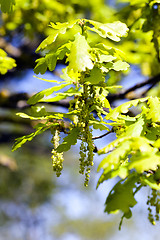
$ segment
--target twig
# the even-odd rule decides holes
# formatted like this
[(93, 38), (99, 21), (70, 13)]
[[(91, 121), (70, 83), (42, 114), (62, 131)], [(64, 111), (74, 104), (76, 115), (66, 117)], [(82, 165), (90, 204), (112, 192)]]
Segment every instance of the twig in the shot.
[[(120, 99), (124, 99), (128, 93), (135, 91), (135, 90), (145, 86), (149, 84), (152, 84), (152, 87), (157, 83), (160, 81), (160, 74), (157, 75), (141, 83), (139, 83), (132, 87), (122, 92), (114, 94), (112, 94), (108, 96), (107, 97), (108, 101), (111, 103), (115, 101), (116, 100)], [(150, 89), (149, 87), (148, 91)]]
[[(13, 108), (22, 109), (27, 107), (28, 106), (25, 102), (31, 97), (30, 94), (24, 93), (18, 93), (12, 94), (8, 93), (8, 96), (3, 96), (3, 91), (5, 91), (4, 89), (1, 93), (0, 91), (0, 107), (5, 108)], [(150, 84), (152, 85), (144, 92), (143, 91), (142, 96), (153, 87), (156, 86), (154, 85), (160, 81), (160, 74), (158, 74), (158, 75), (149, 79), (148, 80), (141, 83), (139, 83), (132, 87), (122, 92), (114, 94), (107, 96), (108, 101), (111, 103), (115, 101), (115, 100), (127, 98), (127, 94), (132, 92), (135, 90)], [(60, 107), (68, 108), (69, 106), (69, 101), (67, 98), (66, 100), (62, 100), (58, 102), (46, 102), (46, 104), (49, 104), (55, 106), (62, 106)]]
[(113, 132), (113, 129), (111, 129), (111, 130), (104, 134), (96, 137), (93, 137), (92, 140), (96, 140), (104, 137)]

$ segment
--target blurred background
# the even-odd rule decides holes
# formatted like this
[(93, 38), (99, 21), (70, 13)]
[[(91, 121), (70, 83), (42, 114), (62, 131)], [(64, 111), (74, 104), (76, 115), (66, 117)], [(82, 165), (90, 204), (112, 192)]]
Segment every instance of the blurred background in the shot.
[[(121, 214), (109, 216), (104, 212), (104, 204), (107, 195), (115, 183), (115, 180), (103, 183), (96, 191), (96, 186), (100, 173), (97, 173), (97, 167), (102, 158), (95, 154), (94, 163), (88, 188), (83, 187), (84, 177), (78, 174), (79, 164), (78, 159), (79, 143), (64, 155), (64, 169), (60, 178), (56, 178), (55, 174), (52, 170), (51, 155), (52, 146), (50, 142), (51, 136), (49, 132), (37, 137), (31, 142), (27, 143), (21, 148), (15, 152), (11, 152), (12, 146), (16, 137), (28, 134), (33, 131), (34, 122), (26, 119), (22, 119), (16, 116), (17, 112), (25, 111), (28, 107), (25, 101), (34, 93), (53, 86), (53, 84), (44, 82), (34, 77), (33, 69), (35, 65), (35, 60), (40, 56), (34, 52), (42, 40), (52, 31), (47, 27), (50, 21), (67, 21), (74, 18), (84, 17), (104, 22), (109, 22), (120, 19), (131, 27), (134, 21), (141, 16), (141, 5), (130, 6), (128, 1), (118, 1), (88, 0), (67, 0), (63, 1), (47, 0), (16, 0), (16, 4), (12, 13), (0, 13), (0, 48), (6, 51), (8, 55), (16, 60), (17, 67), (0, 76), (0, 240), (107, 240), (138, 240), (142, 239), (149, 240), (159, 238), (160, 223), (153, 227), (147, 219), (148, 214), (145, 200), (149, 190), (145, 189), (136, 196), (138, 203), (134, 208), (133, 217), (129, 220), (124, 220), (121, 231), (118, 230)], [(110, 73), (109, 84), (123, 84), (124, 90), (160, 73), (160, 69), (155, 57), (157, 54), (151, 41), (151, 35), (148, 29), (142, 37), (136, 30), (136, 26), (126, 39), (118, 47), (127, 51), (127, 60), (131, 65), (130, 72), (123, 74)], [(42, 77), (48, 79), (58, 79), (65, 62), (60, 62), (54, 72), (46, 72)], [(159, 96), (159, 84), (157, 83), (146, 92), (147, 87), (135, 94), (141, 95), (141, 93), (152, 94)], [(104, 146), (115, 138), (113, 133), (105, 138), (97, 140), (95, 145), (99, 148)], [(64, 110), (57, 106), (49, 106), (54, 111)], [(117, 105), (120, 101), (112, 102), (113, 106)], [(104, 133), (96, 131), (95, 135)]]

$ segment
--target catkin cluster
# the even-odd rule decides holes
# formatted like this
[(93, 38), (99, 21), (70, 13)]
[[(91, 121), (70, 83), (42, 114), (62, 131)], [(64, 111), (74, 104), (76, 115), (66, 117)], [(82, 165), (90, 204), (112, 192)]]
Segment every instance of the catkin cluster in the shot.
[(60, 133), (58, 129), (57, 129), (52, 132), (53, 136), (52, 140), (51, 138), (51, 143), (52, 143), (54, 148), (53, 148), (51, 152), (52, 154), (51, 158), (52, 160), (53, 171), (55, 171), (58, 178), (61, 174), (61, 172), (63, 168), (63, 163), (64, 159), (63, 157), (63, 153), (58, 153), (56, 150), (56, 149), (59, 145), (60, 138), (59, 135)]
[(77, 124), (80, 129), (80, 137), (81, 141), (80, 152), (79, 151), (80, 157), (79, 159), (80, 163), (80, 168), (79, 173), (84, 174), (85, 174), (85, 178), (84, 185), (88, 186), (89, 179), (90, 175), (89, 176), (91, 166), (93, 166), (93, 159), (94, 155), (93, 150), (94, 152), (94, 146), (92, 138), (93, 137), (92, 133), (92, 129), (89, 126), (89, 120), (93, 120), (92, 107), (94, 103), (93, 102), (93, 98), (91, 88), (90, 86), (84, 84), (83, 87), (83, 92), (81, 96), (76, 102), (75, 108), (79, 109), (78, 110), (77, 118)]
[[(80, 160), (80, 169), (78, 173), (85, 174), (85, 178), (84, 185), (87, 186), (89, 181), (91, 166), (93, 166), (94, 148), (92, 130), (90, 126), (90, 121), (94, 121), (95, 119), (92, 112), (95, 111), (100, 120), (103, 120), (101, 115), (103, 107), (103, 103), (98, 96), (102, 93), (103, 89), (101, 88), (96, 89), (96, 87), (92, 85), (88, 85), (84, 83), (82, 85), (83, 90), (81, 95), (75, 96), (73, 100), (70, 101), (69, 112), (74, 112), (76, 109), (76, 114), (74, 114), (72, 120), (70, 124), (70, 129), (75, 128), (73, 127), (78, 127), (79, 133), (78, 139), (82, 140), (81, 141), (80, 150), (79, 154), (80, 154), (79, 162)], [(59, 145), (59, 139), (60, 128), (58, 129), (53, 129), (52, 133), (53, 137), (51, 141), (54, 147), (52, 151), (52, 159), (53, 169), (56, 173), (57, 176), (60, 176), (63, 166), (63, 153), (58, 153), (56, 150)]]
[[(148, 196), (147, 206), (148, 204), (148, 218), (150, 222), (154, 225), (155, 225), (155, 222), (158, 221), (159, 221), (160, 213), (160, 198), (157, 190), (154, 189), (153, 188), (150, 196)], [(153, 211), (154, 208), (154, 213)]]

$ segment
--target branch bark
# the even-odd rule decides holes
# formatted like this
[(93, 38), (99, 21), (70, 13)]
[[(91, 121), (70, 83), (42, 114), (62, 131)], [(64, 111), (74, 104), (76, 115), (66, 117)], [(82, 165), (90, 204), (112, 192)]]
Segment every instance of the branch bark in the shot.
[[(26, 102), (31, 96), (30, 94), (26, 93), (20, 93), (10, 94), (9, 92), (5, 92), (5, 90), (4, 90), (0, 92), (0, 107), (3, 108), (19, 109), (23, 109), (29, 107)], [(141, 93), (141, 97), (142, 97), (153, 87), (160, 81), (160, 74), (157, 75), (141, 83), (139, 83), (132, 87), (124, 91), (114, 94), (107, 96), (107, 98), (111, 105), (115, 100), (125, 99), (136, 99), (136, 94), (133, 94), (132, 97), (129, 98), (129, 94), (145, 86), (148, 86), (147, 90)], [(64, 108), (68, 108), (69, 106), (69, 102), (66, 98), (66, 100), (62, 100), (58, 102), (52, 102), (54, 103), (49, 102), (49, 103), (46, 102), (46, 104), (51, 104), (49, 105), (64, 107)]]
[(122, 99), (127, 98), (131, 100), (131, 99), (135, 99), (136, 97), (136, 94), (134, 94), (135, 97), (129, 98), (129, 93), (134, 92), (136, 90), (148, 85), (150, 85), (146, 91), (144, 92), (142, 92), (142, 96), (143, 96), (153, 87), (160, 81), (160, 74), (157, 75), (141, 83), (139, 83), (128, 89), (119, 93), (108, 95), (110, 96), (107, 96), (108, 101), (111, 103), (115, 101), (115, 100), (119, 100)]

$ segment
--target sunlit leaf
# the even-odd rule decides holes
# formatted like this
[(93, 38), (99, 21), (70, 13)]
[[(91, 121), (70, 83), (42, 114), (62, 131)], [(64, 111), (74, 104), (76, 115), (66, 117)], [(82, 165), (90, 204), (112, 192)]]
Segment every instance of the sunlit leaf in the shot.
[(142, 184), (147, 185), (153, 189), (160, 190), (160, 185), (158, 182), (158, 185), (156, 180), (155, 180), (153, 175), (149, 176), (143, 175), (141, 178), (141, 180)]
[(32, 96), (27, 102), (28, 104), (33, 105), (40, 101), (42, 99), (43, 99), (44, 96), (48, 96), (55, 92), (60, 90), (65, 87), (69, 85), (67, 84), (61, 84), (60, 86), (56, 86), (43, 90), (40, 92)]
[(68, 151), (71, 147), (71, 146), (76, 144), (77, 142), (78, 137), (80, 132), (80, 129), (75, 127), (76, 128), (73, 128), (69, 134), (64, 138), (62, 144), (60, 144), (56, 150), (56, 151), (60, 153), (61, 152)]
[(144, 102), (148, 100), (148, 97), (144, 98), (143, 98), (129, 101), (125, 103), (120, 105), (121, 106), (116, 107), (115, 109), (110, 111), (105, 118), (108, 119), (112, 120), (117, 119), (120, 114), (123, 113), (127, 113), (132, 106), (137, 106), (139, 103)]
[(150, 109), (149, 110), (147, 115), (147, 119), (150, 119), (154, 122), (160, 122), (160, 100), (156, 97), (151, 97), (148, 99), (148, 103), (146, 104), (148, 104)]
[(55, 69), (57, 60), (57, 57), (55, 53), (50, 53), (46, 55), (45, 60), (49, 70), (52, 71)]
[(113, 69), (116, 71), (124, 71), (128, 70), (129, 66), (129, 64), (120, 60), (118, 62), (117, 60), (114, 64), (113, 62), (112, 70)]
[(151, 152), (146, 152), (148, 153), (143, 153), (141, 154), (137, 153), (137, 154), (132, 156), (130, 160), (131, 161), (129, 165), (129, 169), (133, 169), (134, 168), (139, 173), (143, 173), (145, 171), (151, 170), (149, 169), (156, 170), (158, 165), (159, 167), (160, 165), (160, 156)]
[(15, 67), (16, 67), (16, 63), (14, 59), (10, 57), (8, 57), (6, 52), (4, 50), (0, 49), (0, 74), (6, 74), (8, 70), (10, 70)]
[(137, 202), (134, 197), (134, 189), (136, 188), (136, 184), (134, 184), (138, 181), (138, 177), (134, 174), (132, 174), (124, 181), (119, 181), (112, 189), (107, 198), (105, 203), (106, 207), (105, 206), (105, 211), (109, 213), (115, 212), (116, 210), (120, 210), (125, 213), (127, 213), (131, 210), (129, 209), (135, 206)]
[(67, 61), (68, 59), (69, 64), (68, 68), (68, 72), (72, 71), (75, 72), (81, 72), (86, 70), (87, 69), (92, 69), (94, 65), (93, 66), (92, 57), (89, 52), (90, 48), (90, 47), (87, 42), (84, 36), (83, 36), (79, 33), (78, 32), (75, 36), (75, 40), (73, 42), (71, 47), (71, 51), (69, 55)]
[(36, 136), (42, 133), (48, 129), (49, 127), (50, 126), (47, 126), (43, 127), (38, 128), (38, 130), (33, 133), (30, 134), (22, 137), (17, 138), (15, 143), (12, 148), (12, 151), (14, 151), (18, 149), (19, 148), (28, 141), (30, 141)]
[(46, 72), (47, 68), (47, 64), (45, 58), (43, 57), (44, 58), (40, 58), (36, 60), (37, 65), (35, 66), (34, 71), (36, 74), (40, 74), (38, 73), (44, 74)]
[(61, 23), (57, 23), (55, 24), (51, 22), (50, 25), (53, 29), (54, 33), (48, 36), (39, 46), (36, 51), (37, 52), (44, 50), (47, 46), (53, 44), (51, 43), (55, 42), (59, 34), (65, 34), (67, 30), (67, 29), (71, 28), (76, 24), (78, 20), (72, 20), (71, 22)]
[(101, 63), (106, 62), (111, 62), (117, 58), (111, 55), (103, 55), (103, 54), (99, 56), (100, 61), (99, 59), (100, 64)]
[(112, 178), (119, 177), (122, 179), (124, 179), (128, 176), (129, 172), (128, 168), (128, 164), (125, 165), (124, 163), (123, 165), (121, 165), (116, 169), (111, 170), (109, 171), (108, 169), (104, 170), (99, 179), (96, 187), (96, 188), (100, 187), (98, 186), (105, 181), (106, 181)]
[(85, 81), (90, 83), (94, 85), (94, 84), (98, 84), (98, 83), (106, 81), (105, 80), (105, 79), (103, 75), (103, 74), (99, 68), (95, 67), (91, 70), (90, 75), (90, 76), (86, 78), (85, 77)]
[(97, 172), (98, 171), (102, 168), (106, 170), (107, 171), (114, 170), (112, 169), (117, 169), (118, 165), (119, 165), (121, 160), (123, 161), (128, 159), (127, 158), (127, 157), (131, 150), (132, 142), (129, 140), (125, 140), (127, 141), (124, 141), (112, 152), (105, 157), (101, 162), (98, 167), (98, 168)]
[(106, 126), (106, 122), (102, 122), (101, 120), (101, 122), (97, 120), (89, 120), (89, 124), (91, 127), (92, 125), (94, 129), (100, 129), (101, 131), (104, 130), (108, 130), (109, 132), (109, 128)]
[(127, 28), (126, 24), (122, 23), (123, 22), (117, 21), (112, 23), (108, 23), (104, 24), (94, 21), (88, 20), (89, 23), (95, 27), (88, 27), (88, 29), (97, 33), (102, 37), (104, 38), (108, 38), (114, 41), (120, 41), (120, 37), (122, 37), (126, 36), (129, 29)]
[(124, 135), (121, 136), (137, 137), (141, 136), (141, 134), (143, 130), (143, 126), (145, 123), (144, 119), (142, 118), (144, 117), (140, 117), (135, 123), (130, 124), (126, 131), (125, 131)]

